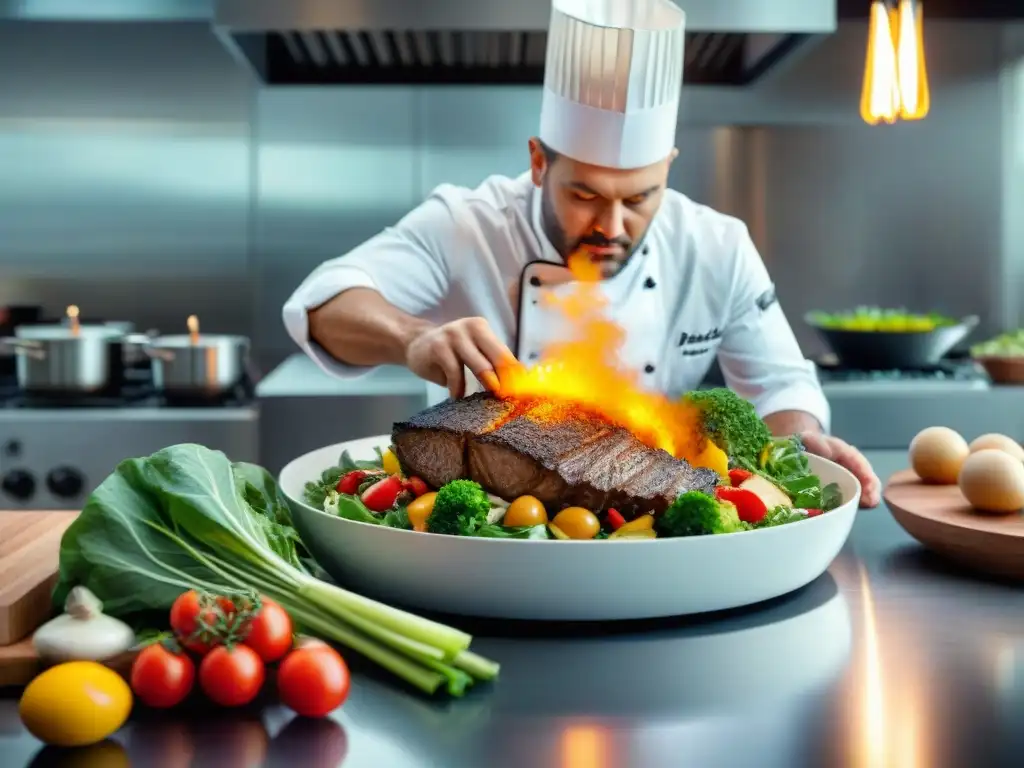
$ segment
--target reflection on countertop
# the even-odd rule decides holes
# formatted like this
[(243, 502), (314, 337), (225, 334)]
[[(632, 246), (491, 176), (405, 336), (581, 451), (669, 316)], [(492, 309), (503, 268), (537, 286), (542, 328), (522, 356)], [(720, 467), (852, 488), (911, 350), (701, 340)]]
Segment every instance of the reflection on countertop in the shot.
[[(501, 680), (458, 701), (429, 701), (404, 690), (348, 653), (356, 677), (351, 698), (331, 721), (300, 720), (270, 703), (226, 716), (207, 709), (171, 714), (138, 713), (129, 726), (95, 751), (101, 765), (164, 766), (344, 766), (348, 768), (482, 768), (677, 768), (681, 765), (720, 768), (963, 768), (1019, 766), (1024, 742), (1024, 590), (961, 572), (924, 553), (883, 509), (862, 511), (843, 551), (826, 574), (802, 590), (760, 606), (713, 615), (660, 621), (572, 625), (444, 619), (475, 633), (478, 650), (503, 663)], [(0, 748), (5, 766), (82, 764), (40, 745), (19, 728), (14, 699), (0, 699)], [(876, 451), (868, 454), (882, 478), (904, 466), (905, 451)], [(687, 586), (662, 582), (655, 573), (622, 589), (675, 589)]]

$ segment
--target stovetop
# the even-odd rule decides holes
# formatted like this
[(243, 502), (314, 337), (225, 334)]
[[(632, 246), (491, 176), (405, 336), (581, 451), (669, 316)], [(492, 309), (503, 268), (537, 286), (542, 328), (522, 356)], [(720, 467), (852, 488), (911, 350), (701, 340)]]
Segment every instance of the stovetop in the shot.
[(203, 408), (238, 408), (252, 405), (255, 399), (253, 384), (247, 380), (240, 383), (228, 392), (216, 397), (166, 397), (155, 388), (150, 371), (142, 368), (126, 370), (123, 384), (109, 391), (91, 394), (33, 394), (22, 392), (15, 377), (0, 376), (0, 410), (102, 409)]
[(889, 389), (964, 390), (984, 390), (990, 387), (990, 379), (981, 367), (969, 360), (945, 360), (935, 365), (916, 369), (861, 370), (844, 368), (833, 361), (826, 359), (817, 362), (819, 381), (830, 389), (843, 388), (862, 388), (880, 391)]

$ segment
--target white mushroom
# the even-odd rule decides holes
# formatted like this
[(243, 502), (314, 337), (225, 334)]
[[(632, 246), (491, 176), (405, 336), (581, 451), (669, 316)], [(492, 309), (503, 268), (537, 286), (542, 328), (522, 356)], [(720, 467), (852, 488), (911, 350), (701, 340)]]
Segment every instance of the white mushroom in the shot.
[(59, 662), (75, 660), (103, 661), (114, 657), (131, 649), (135, 643), (135, 632), (121, 620), (102, 614), (102, 603), (91, 591), (82, 586), (76, 586), (71, 590), (65, 603), (65, 612), (39, 627), (33, 636), (33, 647), (44, 662)]

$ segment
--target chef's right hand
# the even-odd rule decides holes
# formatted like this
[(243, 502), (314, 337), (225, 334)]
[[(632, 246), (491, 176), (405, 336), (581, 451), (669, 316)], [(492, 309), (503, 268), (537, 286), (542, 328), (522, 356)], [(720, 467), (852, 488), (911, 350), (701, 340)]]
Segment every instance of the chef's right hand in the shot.
[(426, 380), (447, 387), (452, 398), (459, 398), (465, 395), (466, 385), (464, 372), (467, 367), (489, 391), (498, 390), (500, 371), (519, 364), (511, 350), (497, 337), (484, 318), (472, 317), (425, 329), (412, 339), (406, 348), (406, 365), (414, 373)]

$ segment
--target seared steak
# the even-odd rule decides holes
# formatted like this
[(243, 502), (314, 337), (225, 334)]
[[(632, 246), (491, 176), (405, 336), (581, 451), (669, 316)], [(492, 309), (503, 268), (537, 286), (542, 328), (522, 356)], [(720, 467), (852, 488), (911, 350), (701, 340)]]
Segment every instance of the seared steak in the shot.
[(712, 469), (695, 468), (661, 450), (647, 447), (628, 431), (588, 415), (575, 413), (555, 421), (535, 420), (512, 404), (484, 393), (458, 400), (446, 401), (394, 426), (393, 443), (402, 466), (435, 488), (458, 478), (472, 478), (493, 494), (509, 500), (528, 493), (550, 507), (580, 506), (597, 511), (614, 507), (628, 517), (647, 510), (661, 511), (679, 494), (693, 489), (711, 493), (719, 478)]

